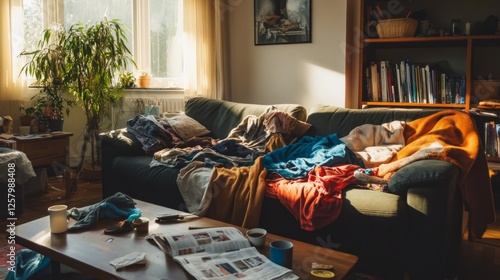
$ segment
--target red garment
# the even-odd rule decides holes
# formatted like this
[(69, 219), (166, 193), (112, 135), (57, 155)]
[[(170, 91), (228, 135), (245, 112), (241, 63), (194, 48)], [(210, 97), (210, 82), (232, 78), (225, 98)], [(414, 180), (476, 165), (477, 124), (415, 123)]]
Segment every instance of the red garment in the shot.
[(357, 179), (354, 176), (354, 171), (361, 167), (357, 165), (349, 164), (343, 164), (331, 167), (325, 166), (317, 166), (309, 172), (306, 178), (296, 179), (291, 180), (285, 179), (277, 173), (272, 173), (268, 174), (266, 190), (266, 196), (277, 198), (294, 216), (300, 223), (302, 229), (310, 231), (321, 228), (335, 221), (338, 217), (341, 211), (343, 199), (342, 198), (342, 190), (348, 185), (357, 183)]

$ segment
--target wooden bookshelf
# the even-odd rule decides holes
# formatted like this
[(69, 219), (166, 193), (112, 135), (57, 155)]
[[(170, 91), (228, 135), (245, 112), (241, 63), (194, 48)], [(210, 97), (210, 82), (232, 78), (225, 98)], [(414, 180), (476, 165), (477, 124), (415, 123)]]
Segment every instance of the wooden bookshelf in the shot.
[[(498, 56), (500, 49), (500, 35), (481, 35), (480, 23), (489, 15), (497, 11), (498, 3), (492, 0), (465, 1), (459, 5), (454, 1), (449, 0), (439, 1), (423, 0), (419, 1), (403, 0), (397, 2), (397, 7), (393, 1), (360, 0), (360, 4), (351, 5), (353, 15), (349, 20), (355, 25), (361, 26), (360, 36), (351, 36), (354, 45), (359, 46), (359, 51), (353, 59), (358, 65), (347, 67), (349, 88), (353, 88), (357, 95), (357, 108), (367, 106), (425, 108), (461, 109), (467, 111), (477, 106), (478, 102), (486, 97), (482, 91), (479, 95), (479, 90), (473, 86), (478, 81), (500, 79), (500, 60)], [(366, 70), (373, 63), (380, 63), (380, 61), (388, 61), (395, 63), (402, 61), (410, 61), (416, 65), (432, 65), (448, 75), (459, 76), (465, 80), (463, 95), (458, 101), (453, 100), (446, 102), (424, 103), (419, 100), (410, 102), (406, 100), (384, 101), (370, 99)], [(379, 6), (386, 16), (393, 18), (404, 18), (410, 10), (427, 9), (425, 18), (433, 22), (436, 33), (449, 33), (452, 18), (461, 18), (462, 30), (468, 21), (472, 26), (470, 35), (424, 36), (419, 34), (419, 25), (415, 37), (395, 38), (379, 38), (373, 31), (373, 21), (377, 19), (371, 15), (375, 6)]]

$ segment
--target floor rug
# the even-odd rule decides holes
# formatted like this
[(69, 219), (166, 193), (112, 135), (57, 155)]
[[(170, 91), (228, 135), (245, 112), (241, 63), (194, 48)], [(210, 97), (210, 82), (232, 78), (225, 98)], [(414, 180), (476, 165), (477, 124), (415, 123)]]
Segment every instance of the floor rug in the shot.
[(9, 244), (8, 241), (7, 236), (2, 236), (0, 239), (0, 279), (5, 279), (7, 273), (10, 266), (9, 261), (11, 260), (11, 256), (10, 256), (12, 253), (11, 248), (13, 245), (14, 249), (14, 252), (16, 255), (19, 250), (24, 249), (24, 247), (18, 244)]

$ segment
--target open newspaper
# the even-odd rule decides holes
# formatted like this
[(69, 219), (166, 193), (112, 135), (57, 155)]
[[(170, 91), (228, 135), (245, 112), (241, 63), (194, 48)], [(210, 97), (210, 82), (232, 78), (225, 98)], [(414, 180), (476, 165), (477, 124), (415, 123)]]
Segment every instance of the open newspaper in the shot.
[(170, 255), (179, 263), (183, 266), (183, 268), (197, 279), (300, 279), (289, 269), (278, 265), (272, 262), (253, 247), (250, 244), (240, 231), (235, 228), (229, 227), (217, 227), (204, 229), (192, 230), (176, 233), (158, 233), (152, 234), (148, 237), (153, 239), (161, 250)]

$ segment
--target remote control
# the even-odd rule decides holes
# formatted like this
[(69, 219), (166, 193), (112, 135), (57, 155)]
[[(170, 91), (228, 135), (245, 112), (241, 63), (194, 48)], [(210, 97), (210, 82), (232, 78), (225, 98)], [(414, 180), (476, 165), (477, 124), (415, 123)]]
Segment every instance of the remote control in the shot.
[(182, 218), (186, 215), (169, 213), (170, 214), (165, 214), (159, 215), (157, 216), (156, 221), (157, 223), (168, 222), (172, 222), (180, 220), (184, 219)]

